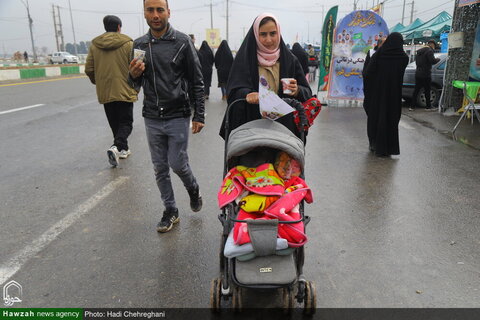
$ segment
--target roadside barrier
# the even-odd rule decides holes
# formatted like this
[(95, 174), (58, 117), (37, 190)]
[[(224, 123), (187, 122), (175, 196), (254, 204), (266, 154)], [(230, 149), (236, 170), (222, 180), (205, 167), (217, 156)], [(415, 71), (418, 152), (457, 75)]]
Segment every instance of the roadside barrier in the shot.
[(0, 81), (13, 80), (33, 79), (37, 78), (52, 77), (64, 75), (80, 74), (84, 74), (84, 65), (75, 65), (71, 66), (63, 66), (31, 68), (7, 69), (0, 69)]

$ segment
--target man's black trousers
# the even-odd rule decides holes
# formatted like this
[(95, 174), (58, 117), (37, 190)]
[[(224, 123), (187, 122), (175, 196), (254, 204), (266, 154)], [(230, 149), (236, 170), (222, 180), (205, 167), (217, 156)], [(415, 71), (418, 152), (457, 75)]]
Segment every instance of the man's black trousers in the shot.
[(424, 90), (426, 101), (426, 108), (431, 108), (430, 94), (431, 88), (431, 79), (430, 77), (426, 78), (415, 77), (415, 87), (412, 99), (412, 103), (414, 107), (417, 107), (417, 96), (422, 87)]
[(133, 102), (114, 101), (116, 102), (105, 103), (104, 106), (105, 112), (114, 137), (114, 142), (113, 144), (117, 147), (119, 151), (129, 149), (127, 140), (132, 131), (133, 125)]

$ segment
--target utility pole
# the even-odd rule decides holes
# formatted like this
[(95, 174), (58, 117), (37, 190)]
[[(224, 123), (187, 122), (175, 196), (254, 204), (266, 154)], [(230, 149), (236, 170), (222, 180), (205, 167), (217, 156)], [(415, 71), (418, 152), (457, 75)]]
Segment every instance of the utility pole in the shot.
[(32, 29), (33, 21), (30, 15), (29, 9), (29, 5), (28, 0), (27, 0), (26, 4), (23, 0), (21, 0), (25, 7), (26, 7), (27, 11), (28, 18), (29, 22), (29, 27), (31, 39), (32, 49), (33, 54), (34, 58), (34, 62), (38, 61), (37, 60), (37, 56), (34, 43), (33, 33)]
[(403, 26), (404, 25), (404, 21), (405, 11), (406, 0), (403, 0), (403, 9), (402, 14), (402, 18), (401, 22)]
[(226, 39), (228, 43), (229, 40), (229, 2), (230, 1), (226, 0)]
[(210, 0), (210, 11), (211, 29), (213, 29), (213, 20), (212, 5), (212, 0)]
[(60, 50), (58, 51), (65, 51), (65, 44), (64, 40), (62, 24), (61, 21), (60, 8), (57, 4), (57, 12), (59, 25), (59, 29), (60, 43)]
[(71, 21), (73, 34), (74, 42), (74, 52), (76, 56), (78, 55), (77, 46), (75, 35), (74, 25), (72, 12), (71, 7), (71, 5), (70, 0), (69, 1), (69, 6)]
[(55, 35), (56, 45), (57, 51), (60, 51), (59, 43), (58, 38), (58, 33), (56, 17), (55, 11), (55, 7), (52, 3), (52, 10), (54, 26)]
[(357, 5), (360, 0), (354, 0), (354, 11), (358, 10), (357, 9)]
[(412, 0), (411, 7), (412, 5), (411, 10), (410, 25), (413, 21), (414, 7), (414, 0)]

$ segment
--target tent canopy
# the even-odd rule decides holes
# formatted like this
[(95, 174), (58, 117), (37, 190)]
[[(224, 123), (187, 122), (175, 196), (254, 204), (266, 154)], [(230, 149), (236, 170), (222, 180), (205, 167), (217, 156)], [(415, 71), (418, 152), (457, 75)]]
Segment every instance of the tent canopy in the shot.
[(419, 26), (413, 30), (407, 31), (401, 31), (403, 35), (405, 40), (417, 39), (426, 38), (439, 38), (441, 33), (451, 30), (452, 19), (453, 20), (451, 15), (444, 11), (435, 17), (423, 24)]
[(391, 33), (396, 32), (401, 32), (401, 30), (405, 29), (405, 26), (403, 24), (399, 23), (398, 23), (388, 31)]
[(410, 32), (425, 23), (420, 19), (418, 18), (415, 20), (409, 25), (404, 27), (402, 30), (398, 30), (397, 32), (399, 32), (403, 34), (407, 33), (405, 32)]

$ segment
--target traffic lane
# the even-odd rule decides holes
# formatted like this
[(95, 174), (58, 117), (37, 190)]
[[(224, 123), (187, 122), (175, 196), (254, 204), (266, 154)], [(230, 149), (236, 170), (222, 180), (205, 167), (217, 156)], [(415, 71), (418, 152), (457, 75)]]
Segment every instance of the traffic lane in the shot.
[(128, 176), (129, 180), (53, 242), (22, 268), (13, 278), (24, 285), (25, 303), (29, 306), (88, 306), (111, 307), (136, 306), (155, 307), (167, 306), (174, 307), (206, 307), (209, 303), (210, 280), (218, 275), (218, 252), (220, 244), (221, 225), (217, 218), (218, 212), (216, 194), (220, 185), (223, 168), (223, 141), (218, 135), (218, 123), (223, 116), (224, 104), (212, 94), (207, 107), (207, 125), (201, 133), (191, 136), (189, 146), (190, 164), (200, 184), (204, 202), (203, 210), (197, 214), (190, 211), (188, 195), (179, 179), (172, 173), (176, 198), (180, 213), (180, 222), (170, 233), (158, 234), (154, 229), (161, 217), (163, 207), (155, 181), (144, 131), (143, 121), (139, 115), (140, 108), (136, 108), (134, 132), (129, 140), (133, 153), (127, 160), (121, 162), (121, 168), (112, 170), (112, 180), (120, 176)]
[(59, 79), (54, 79), (38, 80), (39, 82), (29, 83), (31, 82), (18, 82), (20, 85), (10, 84), (0, 84), (0, 95), (2, 98), (0, 102), (0, 112), (22, 107), (40, 104), (46, 104), (70, 106), (72, 101), (78, 102), (87, 100), (89, 101), (96, 97), (95, 92), (95, 86), (90, 83), (89, 79), (85, 76), (78, 77), (67, 77)]
[[(106, 149), (111, 145), (112, 137), (102, 108), (97, 102), (84, 104), (72, 98), (69, 103), (74, 106), (52, 105), (47, 108), (37, 108), (0, 116), (0, 132), (2, 139), (3, 160), (1, 164), (0, 178), (3, 182), (0, 186), (0, 198), (2, 205), (2, 224), (8, 231), (0, 235), (3, 244), (0, 248), (0, 257), (9, 256), (38, 236), (76, 207), (80, 203), (91, 196), (91, 190), (97, 190), (110, 181), (111, 170), (106, 160)], [(56, 92), (55, 83), (50, 83), (49, 92)], [(76, 86), (72, 86), (71, 90), (74, 97)]]
[(467, 163), (478, 160), (478, 153), (406, 118), (401, 120), (400, 131), (401, 155), (391, 158), (378, 158), (369, 153), (366, 135), (366, 120), (363, 109), (325, 108), (308, 135), (306, 179), (314, 191), (317, 210), (307, 207), (314, 219), (306, 230), (310, 240), (307, 245), (305, 274), (316, 275), (319, 306), (334, 307), (472, 307), (478, 303), (480, 282), (474, 266), (480, 261), (476, 236), (479, 231), (479, 206), (476, 202), (475, 191), (479, 186), (479, 174)]

